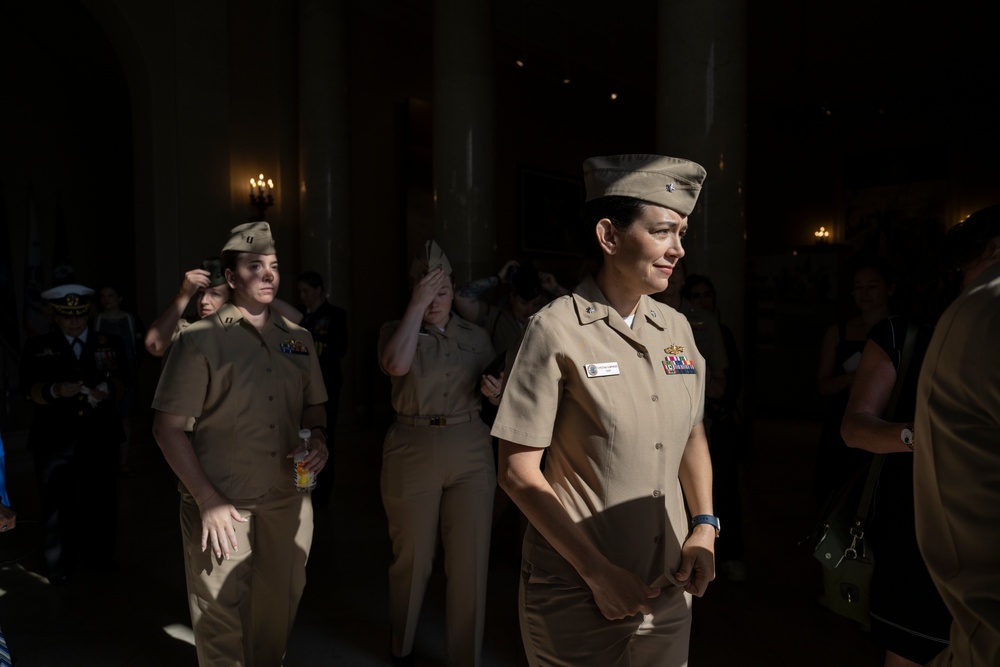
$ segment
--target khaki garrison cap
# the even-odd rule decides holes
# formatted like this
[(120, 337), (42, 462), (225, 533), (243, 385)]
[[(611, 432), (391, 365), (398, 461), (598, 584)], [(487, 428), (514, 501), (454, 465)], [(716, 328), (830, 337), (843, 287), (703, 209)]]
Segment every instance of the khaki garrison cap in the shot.
[(201, 265), (201, 269), (207, 271), (210, 275), (208, 288), (212, 288), (223, 285), (228, 285), (224, 272), (221, 258), (217, 257), (210, 257), (203, 260)]
[(221, 251), (230, 251), (245, 252), (266, 255), (276, 254), (275, 245), (268, 222), (261, 221), (246, 223), (230, 229), (230, 237)]
[(420, 279), (431, 271), (439, 267), (443, 269), (446, 275), (451, 275), (452, 268), (448, 259), (444, 252), (436, 242), (432, 240), (425, 241), (423, 250), (414, 260), (411, 265), (410, 272), (410, 276), (411, 284), (415, 285)]
[(51, 307), (57, 314), (68, 316), (76, 316), (83, 315), (88, 313), (94, 292), (92, 289), (78, 284), (65, 284), (47, 290), (40, 295)]
[(703, 167), (686, 159), (646, 154), (632, 154), (589, 158), (583, 164), (587, 201), (607, 196), (628, 196), (669, 208), (684, 216), (690, 215), (696, 204), (706, 172)]

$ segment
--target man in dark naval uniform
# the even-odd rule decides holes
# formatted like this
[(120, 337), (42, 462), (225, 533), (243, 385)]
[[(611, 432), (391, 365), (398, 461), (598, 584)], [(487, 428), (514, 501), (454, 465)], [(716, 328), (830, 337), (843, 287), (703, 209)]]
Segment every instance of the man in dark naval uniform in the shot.
[(70, 283), (42, 293), (56, 330), (27, 340), (21, 359), (21, 386), (35, 406), (27, 447), (33, 452), (44, 521), (43, 550), (52, 583), (66, 583), (75, 564), (82, 561), (98, 570), (107, 571), (113, 567), (117, 506), (117, 451), (125, 436), (114, 402), (122, 396), (129, 373), (123, 341), (116, 336), (90, 330), (88, 325), (93, 289)]

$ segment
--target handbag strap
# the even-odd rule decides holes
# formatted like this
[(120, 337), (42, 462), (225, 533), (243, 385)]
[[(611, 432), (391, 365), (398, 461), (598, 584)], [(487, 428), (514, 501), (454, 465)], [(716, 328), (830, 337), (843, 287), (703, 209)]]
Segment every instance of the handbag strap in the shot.
[[(872, 460), (864, 489), (862, 493), (853, 527), (851, 532), (858, 540), (864, 536), (864, 526), (878, 477), (886, 454), (876, 454)], [(901, 355), (900, 362), (892, 393), (885, 411), (885, 415), (893, 415), (905, 380), (914, 351), (918, 327), (912, 322), (908, 324)]]

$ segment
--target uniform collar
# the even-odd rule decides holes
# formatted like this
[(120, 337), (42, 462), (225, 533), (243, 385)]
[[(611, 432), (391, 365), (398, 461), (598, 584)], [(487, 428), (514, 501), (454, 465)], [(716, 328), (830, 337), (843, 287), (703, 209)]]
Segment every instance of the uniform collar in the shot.
[(89, 326), (78, 336), (69, 336), (62, 334), (66, 340), (68, 344), (72, 347), (74, 340), (78, 338), (81, 342), (85, 345), (88, 339), (89, 333)]
[[(243, 312), (231, 302), (226, 302), (216, 313), (223, 327), (227, 330), (239, 325), (244, 318)], [(272, 325), (287, 333), (290, 329), (288, 321), (274, 310), (269, 308), (269, 313), (265, 329)]]
[(457, 313), (452, 312), (446, 325), (443, 332), (435, 327), (427, 327), (422, 322), (420, 330), (423, 332), (445, 337), (454, 337), (456, 329), (469, 330), (473, 327), (471, 324), (462, 318)]
[(599, 320), (606, 320), (611, 327), (622, 333), (631, 333), (642, 325), (642, 319), (656, 328), (662, 330), (666, 327), (667, 316), (664, 311), (669, 308), (664, 304), (660, 303), (645, 295), (640, 298), (636, 311), (632, 329), (627, 326), (622, 318), (615, 313), (615, 317), (610, 317), (612, 310), (603, 293), (592, 276), (587, 276), (574, 290), (573, 297), (578, 317), (581, 325), (587, 325)]

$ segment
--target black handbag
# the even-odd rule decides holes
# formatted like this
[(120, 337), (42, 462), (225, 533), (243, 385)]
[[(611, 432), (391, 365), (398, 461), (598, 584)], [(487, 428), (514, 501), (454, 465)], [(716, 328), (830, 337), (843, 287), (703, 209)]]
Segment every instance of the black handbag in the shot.
[[(828, 501), (816, 530), (813, 555), (823, 566), (824, 599), (829, 610), (858, 622), (866, 628), (870, 627), (870, 592), (876, 559), (866, 538), (866, 523), (879, 474), (885, 454), (874, 455), (869, 466), (858, 469)], [(896, 381), (885, 414), (892, 415), (910, 362), (915, 344), (917, 328), (915, 324), (909, 324), (904, 342)]]

